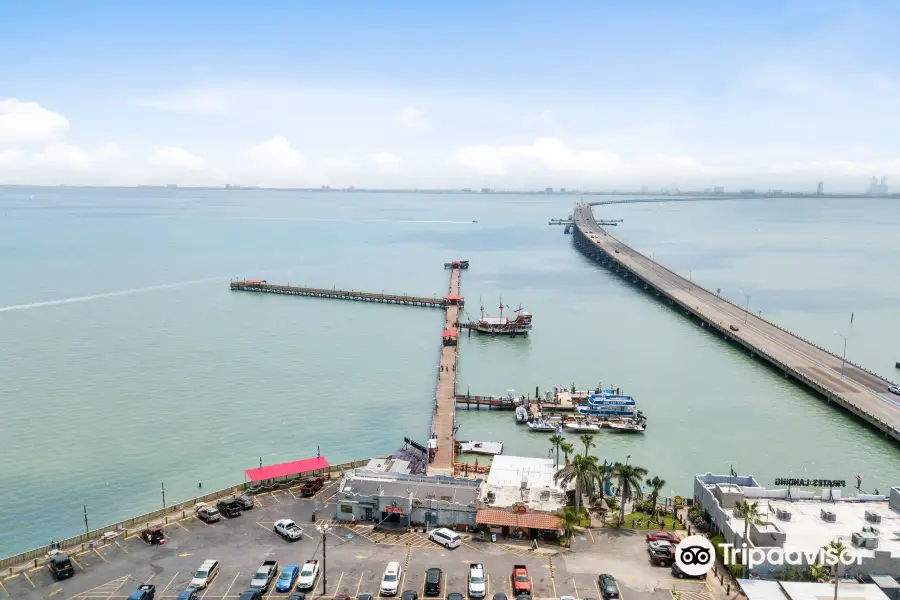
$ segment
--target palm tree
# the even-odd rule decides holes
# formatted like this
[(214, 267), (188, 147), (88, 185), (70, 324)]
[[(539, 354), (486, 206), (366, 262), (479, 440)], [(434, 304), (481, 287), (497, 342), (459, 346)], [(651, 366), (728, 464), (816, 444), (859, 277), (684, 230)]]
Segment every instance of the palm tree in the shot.
[(554, 474), (554, 482), (564, 486), (575, 483), (575, 509), (577, 514), (581, 516), (581, 498), (584, 493), (590, 496), (595, 492), (600, 479), (600, 468), (597, 463), (597, 458), (593, 456), (587, 456), (575, 455), (571, 462)]
[(825, 583), (828, 579), (829, 571), (827, 566), (825, 565), (815, 563), (815, 564), (810, 565), (809, 572), (809, 578), (814, 581), (818, 583)]
[(559, 464), (558, 460), (559, 456), (559, 452), (561, 445), (565, 442), (565, 438), (558, 434), (554, 434), (549, 438), (549, 442), (556, 452), (556, 467), (558, 470)]
[(749, 527), (751, 523), (760, 526), (765, 523), (760, 519), (759, 502), (750, 503), (745, 500), (738, 501), (734, 508), (736, 514), (744, 519), (745, 527), (743, 541), (749, 549), (750, 543), (748, 535), (749, 533)]
[[(847, 550), (847, 546), (843, 545), (839, 538), (831, 542), (825, 546), (824, 550), (830, 550), (839, 558), (842, 553)], [(834, 600), (837, 600), (838, 596), (839, 580), (839, 570), (840, 560), (836, 560), (833, 568), (834, 570)]]
[(620, 512), (620, 524), (624, 522), (624, 514), (626, 501), (633, 498), (637, 498), (640, 494), (641, 482), (648, 474), (647, 469), (634, 465), (630, 465), (626, 463), (617, 463), (613, 466), (612, 475), (617, 478), (621, 497)]
[(660, 490), (666, 485), (666, 481), (657, 476), (646, 479), (646, 484), (650, 490), (650, 498), (653, 504), (653, 516), (656, 517), (657, 511), (657, 503)]
[(595, 447), (597, 445), (593, 442), (594, 436), (589, 434), (582, 434), (579, 438), (581, 442), (585, 446), (585, 450), (584, 454), (586, 457), (589, 453), (590, 448)]
[(581, 521), (580, 515), (575, 508), (566, 505), (562, 510), (556, 513), (556, 516), (560, 518), (561, 524), (565, 533), (565, 539), (569, 543), (574, 532), (575, 528)]
[(574, 445), (568, 442), (564, 442), (560, 445), (560, 449), (564, 454), (565, 462), (567, 466), (569, 463), (569, 455), (574, 454), (575, 450)]

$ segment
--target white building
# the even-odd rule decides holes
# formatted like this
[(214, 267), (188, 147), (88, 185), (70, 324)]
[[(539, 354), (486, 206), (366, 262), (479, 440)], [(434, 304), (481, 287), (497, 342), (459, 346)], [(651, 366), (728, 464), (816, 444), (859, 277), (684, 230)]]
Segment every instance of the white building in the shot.
[(481, 501), (486, 506), (502, 508), (523, 507), (528, 512), (551, 513), (559, 511), (565, 504), (565, 490), (552, 480), (557, 470), (553, 459), (535, 458), (500, 455), (494, 457), (488, 478), (481, 490)]
[[(765, 580), (752, 580), (742, 579), (737, 582), (749, 600), (817, 600), (834, 598), (834, 585), (830, 583), (792, 582), (784, 582)], [(893, 600), (877, 585), (842, 581), (838, 587), (838, 600)]]
[[(752, 476), (724, 476), (708, 474), (695, 477), (694, 494), (700, 508), (709, 518), (715, 530), (738, 548), (744, 543), (745, 520), (734, 512), (735, 505), (742, 500), (758, 503), (762, 525), (750, 524), (747, 543), (750, 547), (763, 549), (780, 548), (796, 551), (815, 551), (836, 540), (840, 541), (857, 556), (861, 556), (861, 564), (841, 568), (849, 576), (874, 574), (900, 576), (900, 487), (891, 488), (889, 496), (859, 494), (854, 497), (842, 496), (841, 488), (821, 488), (815, 492), (805, 488), (786, 488), (768, 489), (759, 485)], [(752, 570), (760, 576), (771, 577), (782, 567), (763, 563)]]

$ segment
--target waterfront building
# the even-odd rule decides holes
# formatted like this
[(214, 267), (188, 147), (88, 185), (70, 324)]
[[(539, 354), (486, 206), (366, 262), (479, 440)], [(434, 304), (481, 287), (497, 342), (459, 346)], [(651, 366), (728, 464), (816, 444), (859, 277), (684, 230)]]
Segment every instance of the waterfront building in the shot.
[(558, 535), (560, 523), (555, 514), (565, 506), (567, 492), (553, 480), (557, 468), (553, 459), (501, 455), (494, 457), (487, 481), (481, 488), (481, 501), (476, 523), (487, 527), (492, 534), (518, 536), (533, 539), (547, 535), (554, 537)]
[[(819, 600), (824, 598), (831, 599), (835, 597), (834, 585), (830, 583), (798, 582), (739, 579), (738, 584), (748, 600)], [(837, 598), (848, 600), (896, 600), (895, 596), (890, 596), (885, 592), (892, 589), (890, 585), (885, 589), (873, 583), (864, 584), (855, 582), (842, 581), (838, 587)], [(892, 583), (897, 587), (897, 582), (891, 578)]]
[(725, 190), (724, 186), (714, 186), (713, 189), (713, 193), (718, 194), (722, 194), (726, 191)]
[[(848, 576), (888, 575), (895, 577), (900, 576), (900, 486), (894, 487), (885, 495), (859, 493), (855, 496), (842, 496), (843, 481), (821, 480), (776, 480), (776, 487), (769, 489), (758, 484), (752, 475), (742, 476), (715, 475), (709, 473), (695, 476), (694, 489), (695, 502), (710, 522), (714, 534), (723, 536), (726, 542), (739, 548), (744, 542), (745, 521), (734, 509), (739, 501), (757, 502), (763, 525), (750, 524), (746, 542), (751, 549), (758, 548), (765, 551), (775, 548), (811, 553), (839, 539), (854, 555), (860, 557), (859, 563), (842, 568)], [(752, 573), (771, 580), (783, 566), (765, 563), (752, 568)]]
[(441, 476), (412, 475), (383, 469), (403, 469), (404, 465), (397, 465), (398, 461), (382, 461), (373, 465), (376, 470), (370, 470), (366, 467), (351, 471), (343, 478), (336, 496), (338, 506), (336, 520), (355, 521), (372, 524), (384, 528), (406, 529), (416, 524), (423, 524), (427, 527), (467, 528), (475, 525), (479, 482), (471, 480)]

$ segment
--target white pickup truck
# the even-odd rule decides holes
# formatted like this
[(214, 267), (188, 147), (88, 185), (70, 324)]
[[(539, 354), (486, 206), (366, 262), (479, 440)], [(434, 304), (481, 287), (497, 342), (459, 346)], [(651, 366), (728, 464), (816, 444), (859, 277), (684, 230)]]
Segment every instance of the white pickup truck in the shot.
[(306, 561), (302, 566), (297, 582), (297, 589), (310, 590), (314, 588), (319, 572), (318, 560), (312, 559)]

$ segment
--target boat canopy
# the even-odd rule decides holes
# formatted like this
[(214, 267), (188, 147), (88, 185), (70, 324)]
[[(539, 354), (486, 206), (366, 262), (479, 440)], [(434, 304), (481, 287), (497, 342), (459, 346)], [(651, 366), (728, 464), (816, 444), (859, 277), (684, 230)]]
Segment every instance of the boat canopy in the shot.
[(245, 474), (251, 482), (255, 482), (304, 473), (322, 469), (328, 468), (329, 464), (323, 455), (318, 457), (305, 459), (261, 467), (245, 470)]

